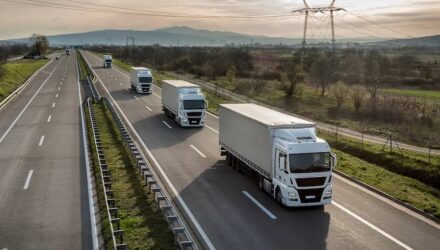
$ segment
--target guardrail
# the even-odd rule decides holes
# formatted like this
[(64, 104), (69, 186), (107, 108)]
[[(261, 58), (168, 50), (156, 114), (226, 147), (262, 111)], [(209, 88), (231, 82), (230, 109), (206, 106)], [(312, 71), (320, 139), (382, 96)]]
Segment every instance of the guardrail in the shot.
[(188, 250), (197, 250), (198, 248), (191, 236), (191, 235), (170, 201), (164, 192), (159, 182), (153, 173), (152, 168), (150, 167), (146, 158), (141, 152), (141, 151), (126, 128), (122, 120), (116, 110), (107, 98), (103, 98), (106, 105), (113, 117), (127, 147), (135, 161), (138, 169), (154, 198), (170, 228), (174, 235), (175, 242), (181, 249)]
[[(89, 115), (92, 128), (92, 134), (94, 141), (101, 178), (102, 186), (104, 192), (104, 196), (106, 205), (107, 215), (110, 222), (110, 226), (114, 248), (118, 250), (123, 250), (127, 249), (127, 244), (123, 244), (123, 230), (120, 229), (120, 219), (118, 216), (118, 210), (116, 206), (116, 202), (114, 198), (112, 187), (111, 177), (111, 173), (107, 165), (102, 145), (100, 136), (99, 129), (96, 122), (95, 117), (91, 103), (91, 98), (89, 97), (86, 102), (88, 106)], [(115, 230), (114, 225), (117, 225)]]

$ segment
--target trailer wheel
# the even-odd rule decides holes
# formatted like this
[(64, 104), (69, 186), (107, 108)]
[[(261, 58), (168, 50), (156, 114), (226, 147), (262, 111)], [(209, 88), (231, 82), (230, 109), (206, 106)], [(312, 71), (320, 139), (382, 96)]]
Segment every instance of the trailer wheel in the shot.
[(261, 191), (264, 191), (264, 177), (260, 175), (259, 177), (258, 186)]
[(231, 163), (231, 155), (228, 151), (226, 155), (226, 159), (227, 165), (229, 165), (230, 167)]

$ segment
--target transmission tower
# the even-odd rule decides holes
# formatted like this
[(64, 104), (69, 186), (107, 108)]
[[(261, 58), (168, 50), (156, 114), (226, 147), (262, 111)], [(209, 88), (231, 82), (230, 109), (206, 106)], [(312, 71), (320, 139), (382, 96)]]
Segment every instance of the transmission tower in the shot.
[(307, 36), (308, 20), (309, 14), (322, 13), (330, 12), (331, 23), (332, 41), (333, 55), (335, 55), (336, 46), (335, 41), (334, 19), (334, 12), (339, 11), (345, 11), (345, 9), (337, 7), (334, 6), (336, 0), (332, 0), (331, 4), (327, 7), (310, 7), (306, 0), (303, 0), (305, 6), (306, 7), (301, 9), (295, 10), (291, 13), (297, 13), (304, 14), (305, 16), (304, 28), (303, 37), (302, 47), (304, 55), (305, 57), (306, 42)]

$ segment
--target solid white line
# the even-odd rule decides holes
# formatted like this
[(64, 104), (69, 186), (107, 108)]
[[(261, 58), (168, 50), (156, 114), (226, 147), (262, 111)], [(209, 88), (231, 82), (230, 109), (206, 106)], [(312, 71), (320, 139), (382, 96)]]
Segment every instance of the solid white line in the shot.
[(171, 127), (167, 122), (163, 121), (161, 122), (166, 125), (169, 129), (172, 129), (172, 125)]
[(161, 96), (153, 92), (152, 91), (153, 95), (154, 95), (161, 99)]
[(43, 136), (45, 135), (41, 136), (38, 146), (42, 146), (42, 145), (44, 141), (45, 136)]
[(47, 122), (48, 124), (51, 120), (52, 116), (50, 114), (47, 120)]
[(47, 78), (37, 90), (31, 98), (26, 105), (19, 114), (0, 139), (0, 143), (2, 143), (5, 138), (26, 110), (31, 103), (35, 98), (36, 96), (44, 86), (49, 79), (57, 68), (61, 62), (61, 60), (55, 67), (52, 72), (51, 72)]
[(58, 98), (59, 94), (57, 93), (55, 97), (56, 98)]
[(211, 127), (205, 124), (205, 128), (206, 127), (211, 130), (217, 134), (219, 134), (219, 131), (218, 131)]
[(206, 155), (205, 155), (198, 149), (193, 145), (190, 145), (190, 147), (194, 150), (201, 156), (204, 158), (206, 158)]
[[(93, 71), (97, 77), (101, 85), (105, 90), (111, 100), (116, 107), (119, 111), (129, 127), (133, 132), (136, 137), (139, 141), (151, 160), (154, 164), (161, 175), (170, 188), (173, 194), (181, 205), (183, 209), (188, 216), (190, 221), (192, 222), (202, 238), (207, 245), (209, 249), (215, 250), (215, 247), (204, 230), (203, 229), (188, 206), (184, 201), (177, 190), (174, 186), (169, 178), (166, 174), (162, 167), (147, 146), (133, 126), (128, 119), (125, 114), (115, 100), (101, 80), (92, 67), (92, 71)], [(96, 57), (100, 60), (101, 59), (92, 53), (92, 55)], [(86, 61), (89, 65), (88, 60), (84, 57)]]
[(147, 106), (144, 107), (150, 111), (152, 111), (152, 109)]
[(392, 241), (399, 245), (405, 249), (410, 250), (412, 250), (412, 248), (406, 245), (392, 236), (382, 230), (364, 219), (353, 212), (349, 210), (341, 205), (333, 201), (332, 200), (332, 204), (339, 208), (353, 217), (369, 227), (374, 230), (386, 237)]
[(23, 188), (23, 190), (27, 190), (29, 186), (31, 179), (31, 178), (33, 174), (33, 170), (32, 168), (29, 172)]
[(253, 202), (264, 212), (272, 219), (277, 219), (277, 217), (267, 209), (251, 195), (246, 191), (242, 191), (242, 193), (246, 196)]
[(84, 150), (84, 156), (86, 168), (87, 176), (88, 195), (89, 201), (89, 211), (91, 219), (92, 236), (93, 242), (93, 249), (98, 250), (98, 238), (96, 226), (95, 210), (94, 205), (93, 195), (92, 188), (91, 175), (90, 164), (88, 155), (89, 153), (87, 148), (87, 144), (86, 131), (85, 126), (84, 111), (81, 106), (82, 103), (81, 90), (79, 79), (79, 70), (77, 64), (77, 78), (78, 94), (80, 107), (79, 105), (80, 112), (82, 135), (83, 146)]
[(138, 100), (140, 99), (136, 96), (134, 96), (136, 100)]
[(54, 108), (56, 104), (55, 101), (52, 105), (52, 108)]

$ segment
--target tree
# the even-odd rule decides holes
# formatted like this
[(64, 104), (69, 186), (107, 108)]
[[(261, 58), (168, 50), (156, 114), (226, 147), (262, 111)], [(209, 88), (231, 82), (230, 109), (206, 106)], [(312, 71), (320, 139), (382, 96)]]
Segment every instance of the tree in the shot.
[(331, 91), (332, 95), (335, 97), (337, 104), (337, 108), (340, 108), (344, 102), (349, 90), (348, 86), (343, 82), (339, 81), (335, 84)]
[(378, 90), (383, 86), (386, 76), (389, 72), (390, 67), (390, 63), (387, 57), (382, 55), (376, 50), (371, 50), (366, 58), (365, 68), (364, 73), (364, 81), (368, 91), (370, 93), (372, 100), (375, 100), (377, 95)]
[(354, 109), (355, 107), (356, 112), (359, 112), (359, 110), (362, 105), (363, 99), (365, 98), (366, 94), (366, 89), (361, 85), (354, 85), (351, 89), (351, 97), (353, 101)]
[(310, 70), (310, 80), (313, 84), (317, 84), (319, 87), (321, 96), (323, 96), (324, 95), (327, 88), (330, 84), (330, 83), (334, 82), (334, 69), (332, 61), (331, 56), (321, 55), (312, 63)]
[(287, 97), (291, 97), (296, 92), (298, 85), (299, 84), (304, 82), (305, 78), (306, 77), (301, 65), (299, 64), (295, 64), (294, 62), (290, 62), (288, 63), (287, 63), (283, 70), (283, 71), (280, 75), (281, 88), (284, 92)]
[(236, 68), (233, 64), (231, 67), (230, 66), (226, 73), (226, 76), (230, 85), (231, 85), (235, 82), (236, 76)]
[(30, 38), (30, 40), (32, 44), (32, 54), (40, 56), (44, 54), (48, 51), (49, 43), (49, 42), (46, 36), (38, 34), (33, 34)]

